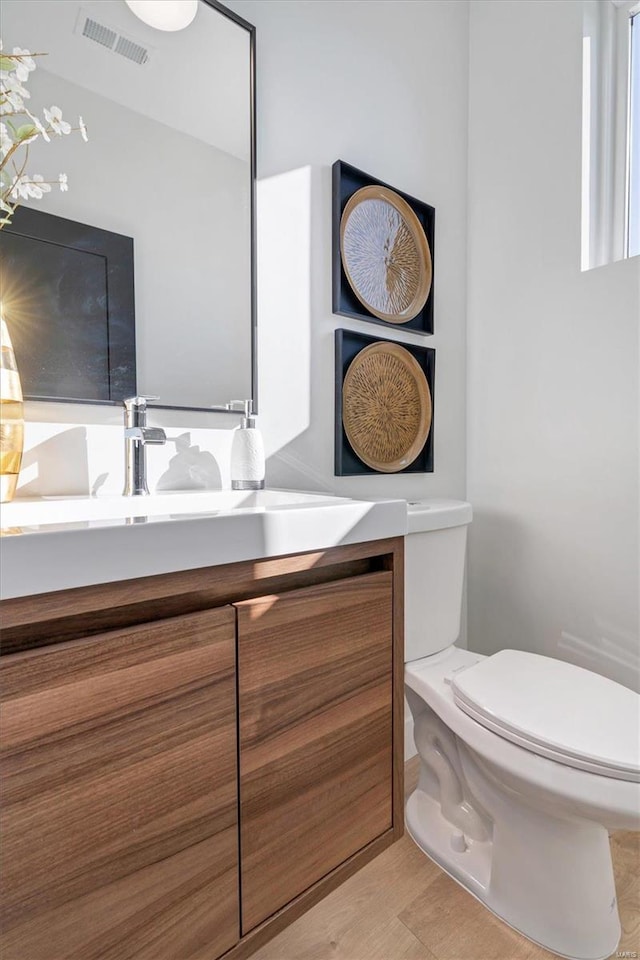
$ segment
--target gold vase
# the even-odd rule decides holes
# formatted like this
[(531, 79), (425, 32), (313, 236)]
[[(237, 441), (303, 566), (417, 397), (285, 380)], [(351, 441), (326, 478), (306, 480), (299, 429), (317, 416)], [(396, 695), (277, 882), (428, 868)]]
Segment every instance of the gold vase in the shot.
[(16, 489), (22, 456), (24, 439), (23, 398), (19, 374), (17, 368), (13, 348), (5, 320), (0, 315), (0, 502), (9, 502), (13, 497)]

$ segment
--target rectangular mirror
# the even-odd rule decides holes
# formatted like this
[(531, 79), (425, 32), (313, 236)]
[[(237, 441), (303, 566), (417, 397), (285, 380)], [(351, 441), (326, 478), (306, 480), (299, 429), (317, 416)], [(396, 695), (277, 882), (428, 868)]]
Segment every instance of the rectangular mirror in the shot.
[[(27, 398), (116, 403), (135, 392), (159, 396), (159, 406), (204, 410), (240, 398), (256, 398), (254, 257), (255, 103), (254, 80), (255, 29), (214, 0), (198, 0), (194, 20), (180, 30), (157, 29), (142, 21), (123, 0), (2, 0), (3, 50), (26, 49), (39, 55), (24, 84), (30, 95), (23, 106), (42, 122), (50, 140), (41, 135), (28, 145), (28, 174), (39, 174), (52, 188), (40, 198), (26, 197), (0, 233), (3, 304)], [(59, 107), (72, 132), (56, 135), (43, 111)], [(149, 5), (165, 15), (173, 0)], [(86, 143), (79, 118), (89, 134)]]

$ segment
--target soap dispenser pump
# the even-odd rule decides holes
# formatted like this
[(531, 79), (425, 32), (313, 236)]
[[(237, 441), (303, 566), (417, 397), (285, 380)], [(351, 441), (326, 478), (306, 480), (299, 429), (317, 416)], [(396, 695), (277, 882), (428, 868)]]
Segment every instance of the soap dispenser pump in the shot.
[(252, 411), (252, 400), (233, 401), (227, 405), (229, 409), (236, 409), (238, 404), (242, 404), (244, 411), (240, 425), (234, 432), (231, 450), (231, 476), (232, 490), (258, 490), (264, 488), (265, 480), (265, 456), (262, 436), (256, 425), (255, 417)]

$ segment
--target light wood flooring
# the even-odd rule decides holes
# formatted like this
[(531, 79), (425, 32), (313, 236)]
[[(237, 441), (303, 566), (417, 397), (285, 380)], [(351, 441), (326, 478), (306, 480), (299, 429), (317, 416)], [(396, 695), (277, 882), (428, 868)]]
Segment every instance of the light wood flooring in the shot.
[[(553, 955), (531, 943), (498, 920), (427, 858), (406, 835), (252, 956), (252, 960), (549, 960)], [(618, 833), (611, 838), (623, 935), (615, 957), (628, 950), (626, 956), (640, 958), (640, 834)], [(413, 790), (417, 775), (417, 757), (406, 765), (406, 792)]]

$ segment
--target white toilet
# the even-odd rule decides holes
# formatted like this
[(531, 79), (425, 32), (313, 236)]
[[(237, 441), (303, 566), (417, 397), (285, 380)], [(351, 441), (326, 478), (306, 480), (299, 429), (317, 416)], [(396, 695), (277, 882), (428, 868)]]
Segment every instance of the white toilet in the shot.
[(419, 783), (406, 805), (407, 830), (421, 849), (506, 923), (545, 948), (573, 960), (601, 960), (616, 951), (620, 933), (608, 830), (640, 830), (640, 696), (615, 682), (571, 664), (511, 649), (486, 657), (453, 646), (459, 635), (467, 525), (472, 521), (471, 505), (456, 501), (425, 501), (408, 505), (408, 533), (405, 543), (405, 692), (413, 716), (415, 742), (420, 758)]

